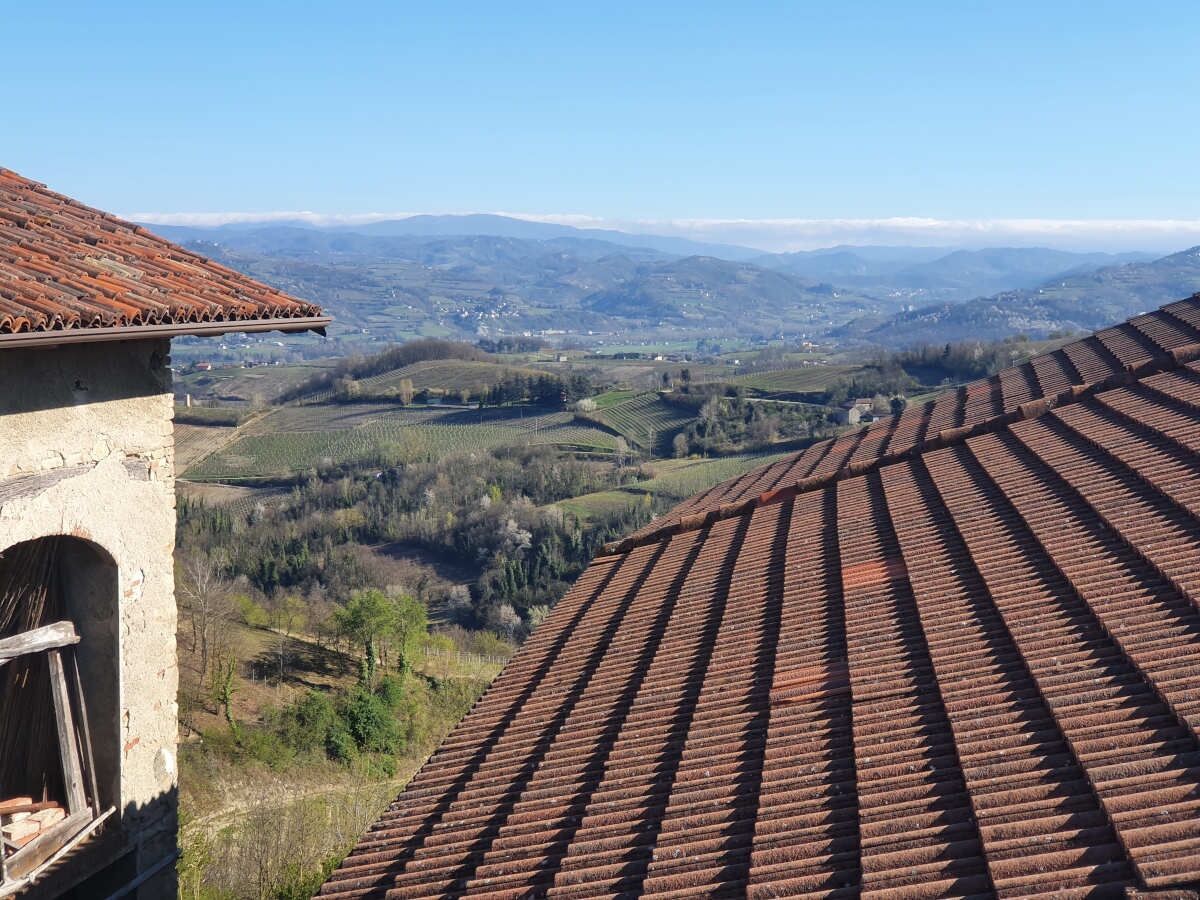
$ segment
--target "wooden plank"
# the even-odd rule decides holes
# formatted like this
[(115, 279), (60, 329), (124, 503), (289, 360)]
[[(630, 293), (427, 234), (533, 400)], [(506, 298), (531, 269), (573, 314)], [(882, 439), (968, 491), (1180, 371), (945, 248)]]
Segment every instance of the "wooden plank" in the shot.
[(6, 815), (15, 812), (27, 811), (25, 807), (35, 802), (31, 796), (20, 796), (8, 798), (4, 800), (0, 800), (0, 815)]
[(77, 634), (72, 623), (68, 621), (61, 621), (52, 624), (8, 637), (0, 639), (0, 665), (23, 655), (60, 648), (78, 643), (80, 639)]
[(93, 812), (98, 815), (100, 811), (100, 799), (90, 727), (84, 693), (76, 654), (72, 652), (70, 656), (79, 716), (80, 742), (83, 754), (83, 766), (88, 779)]
[(16, 813), (31, 813), (58, 807), (59, 803), (52, 801), (41, 801), (35, 802), (28, 798), (16, 798), (18, 799), (0, 802), (0, 815), (8, 815)]
[(51, 691), (54, 707), (61, 762), (67, 794), (67, 810), (72, 815), (87, 808), (87, 804), (80, 762), (80, 756), (66, 680), (60, 652), (56, 649), (48, 651), (47, 656), (49, 664)]
[(22, 878), (30, 874), (92, 820), (91, 809), (86, 808), (69, 816), (41, 834), (10, 857), (8, 861), (8, 877), (14, 880)]

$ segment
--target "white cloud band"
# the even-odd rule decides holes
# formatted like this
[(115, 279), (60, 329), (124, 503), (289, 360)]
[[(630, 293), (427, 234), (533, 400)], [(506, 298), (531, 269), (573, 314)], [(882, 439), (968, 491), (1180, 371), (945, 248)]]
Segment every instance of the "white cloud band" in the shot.
[[(528, 221), (690, 238), (694, 240), (742, 245), (775, 252), (810, 249), (840, 244), (955, 246), (1046, 246), (1072, 249), (1169, 251), (1200, 244), (1200, 219), (1059, 219), (1037, 218), (947, 219), (924, 217), (846, 218), (772, 218), (768, 219), (710, 218), (649, 219), (610, 218), (576, 214), (493, 213)], [(304, 211), (277, 211), (273, 212), (133, 213), (128, 218), (152, 224), (203, 226), (257, 223), (300, 222), (320, 226), (340, 225), (350, 226), (413, 216), (410, 212), (374, 212), (355, 214), (333, 214)]]

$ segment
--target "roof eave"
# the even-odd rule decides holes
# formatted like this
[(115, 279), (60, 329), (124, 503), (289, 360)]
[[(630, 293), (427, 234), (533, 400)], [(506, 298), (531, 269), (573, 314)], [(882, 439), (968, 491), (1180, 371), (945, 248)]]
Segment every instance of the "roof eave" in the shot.
[(234, 332), (244, 333), (274, 331), (289, 333), (311, 331), (324, 335), (325, 329), (333, 320), (328, 316), (310, 316), (305, 317), (211, 322), (68, 329), (51, 331), (35, 331), (0, 334), (0, 350), (42, 348), (79, 343), (125, 341), (178, 336), (218, 336)]

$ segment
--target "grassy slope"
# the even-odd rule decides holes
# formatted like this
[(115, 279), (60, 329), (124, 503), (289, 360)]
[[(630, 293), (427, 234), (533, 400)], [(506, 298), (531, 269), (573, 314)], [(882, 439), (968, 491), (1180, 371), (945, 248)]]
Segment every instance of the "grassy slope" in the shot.
[[(287, 879), (286, 866), (299, 860), (308, 865), (344, 854), (410, 778), (454, 721), (433, 722), (428, 743), (410, 747), (396, 762), (395, 778), (380, 780), (378, 773), (358, 771), (332, 762), (311, 761), (278, 769), (208, 751), (199, 733), (220, 734), (228, 728), (214, 704), (181, 709), (183, 743), (180, 752), (181, 850), (181, 889), (206, 896), (240, 895), (255, 880), (273, 875)], [(301, 636), (284, 640), (286, 663), (283, 680), (277, 679), (280, 634), (237, 624), (230, 635), (239, 657), (248, 661), (255, 677), (239, 679), (233, 698), (234, 717), (241, 723), (260, 722), (268, 709), (288, 703), (308, 690), (333, 691), (351, 686), (357, 676), (357, 662), (349, 656)], [(433, 653), (425, 656), (416, 668), (423, 678), (461, 682), (471, 695), (478, 695), (498, 672), (502, 661), (468, 655)], [(181, 677), (194, 682), (199, 661), (189, 650), (191, 637), (182, 631), (179, 637)], [(320, 881), (320, 871), (293, 871), (298, 876)]]
[(556, 505), (584, 521), (593, 516), (629, 507), (638, 504), (653, 503), (656, 499), (666, 501), (671, 505), (692, 495), (755, 468), (766, 465), (791, 454), (787, 453), (768, 453), (764, 454), (749, 454), (709, 459), (660, 460), (646, 465), (654, 477), (617, 490), (598, 492), (560, 501)]

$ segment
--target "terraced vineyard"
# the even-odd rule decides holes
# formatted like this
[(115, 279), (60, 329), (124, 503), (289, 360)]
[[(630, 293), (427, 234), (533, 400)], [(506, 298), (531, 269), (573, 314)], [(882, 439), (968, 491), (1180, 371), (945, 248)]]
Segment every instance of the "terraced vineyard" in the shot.
[(840, 377), (857, 371), (859, 367), (847, 366), (826, 366), (822, 365), (753, 373), (737, 376), (731, 379), (731, 383), (767, 394), (786, 393), (813, 393), (825, 390), (831, 382)]
[(185, 476), (192, 481), (237, 481), (286, 477), (309, 470), (344, 463), (387, 463), (434, 459), (456, 452), (467, 452), (512, 444), (553, 445), (588, 452), (612, 452), (614, 437), (601, 429), (573, 422), (571, 414), (563, 412), (527, 416), (512, 410), (417, 409), (365, 404), (294, 407), (281, 408), (258, 422), (242, 437), (188, 469)]
[(613, 404), (597, 410), (597, 418), (622, 435), (633, 445), (644, 448), (652, 448), (656, 453), (663, 454), (669, 451), (672, 437), (694, 417), (688, 411), (665, 401), (655, 391), (634, 395)]

